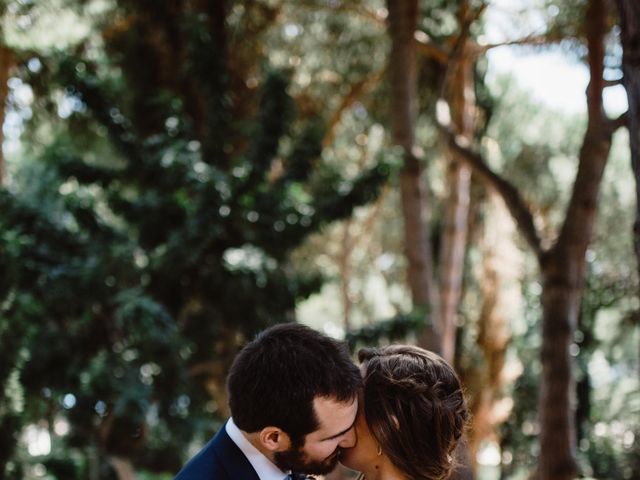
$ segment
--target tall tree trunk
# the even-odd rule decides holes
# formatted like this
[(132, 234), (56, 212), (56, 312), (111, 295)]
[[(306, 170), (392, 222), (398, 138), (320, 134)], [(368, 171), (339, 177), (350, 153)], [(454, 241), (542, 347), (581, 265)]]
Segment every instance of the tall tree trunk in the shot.
[[(450, 364), (454, 363), (457, 322), (457, 310), (460, 299), (466, 244), (469, 207), (469, 196), (471, 172), (470, 167), (458, 159), (455, 151), (449, 151), (449, 162), (447, 175), (448, 195), (441, 245), (442, 245), (439, 270), (440, 300), (440, 312), (442, 339), (442, 355)], [(448, 86), (453, 123), (457, 132), (470, 142), (473, 138), (475, 102), (473, 69), (474, 59), (466, 55), (464, 46), (458, 58), (454, 59), (455, 66), (451, 76), (451, 82)], [(466, 14), (466, 8), (462, 8), (461, 17)], [(460, 24), (464, 24), (464, 18), (460, 18)]]
[[(441, 349), (442, 357), (453, 366), (455, 359), (458, 307), (461, 296), (462, 282), (466, 244), (470, 196), (471, 170), (469, 166), (458, 160), (456, 152), (450, 150), (447, 171), (448, 197), (446, 203), (444, 226), (441, 241), (441, 255), (439, 267)], [(461, 46), (459, 57), (453, 59), (454, 68), (448, 88), (453, 121), (456, 129), (467, 141), (471, 142), (474, 132), (474, 120), (475, 98), (473, 90), (473, 60), (465, 56), (465, 46)], [(452, 473), (452, 480), (469, 480), (475, 477), (474, 467), (475, 459), (470, 448), (469, 438), (464, 438), (455, 452), (458, 468)], [(468, 6), (467, 1), (462, 1), (459, 24), (464, 25)], [(466, 37), (458, 40), (466, 44)]]
[(447, 173), (448, 195), (441, 245), (440, 276), (440, 321), (442, 336), (442, 357), (453, 365), (454, 362), (458, 313), (458, 306), (461, 296), (461, 291), (467, 233), (467, 220), (469, 208), (469, 194), (471, 173), (469, 167), (454, 160), (449, 164)]
[(485, 441), (498, 442), (497, 427), (507, 419), (511, 410), (509, 400), (503, 396), (503, 384), (516, 379), (506, 379), (504, 369), (506, 358), (506, 351), (511, 337), (509, 320), (519, 314), (521, 296), (518, 285), (519, 273), (522, 261), (520, 252), (514, 242), (515, 227), (502, 201), (495, 192), (489, 190), (486, 205), (487, 212), (483, 224), (483, 236), (482, 241), (483, 261), (480, 275), (482, 296), (482, 306), (478, 323), (478, 332), (477, 343), (481, 350), (484, 361), (481, 368), (470, 373), (475, 377), (466, 385), (472, 389), (470, 406), (472, 411), (473, 426), (469, 434), (469, 446), (472, 458), (476, 458), (481, 445)]
[(416, 71), (416, 56), (414, 34), (417, 26), (418, 8), (418, 0), (408, 0), (400, 1), (388, 0), (388, 26), (391, 42), (389, 73), (391, 92), (391, 118), (393, 143), (403, 148), (404, 164), (400, 176), (400, 190), (404, 222), (405, 248), (408, 270), (408, 280), (414, 307), (425, 307), (429, 309), (427, 325), (420, 340), (421, 345), (436, 351), (440, 352), (440, 342), (438, 324), (437, 294), (433, 279), (433, 268), (426, 216), (426, 197), (421, 179), (423, 167), (415, 154), (415, 130), (417, 98)]
[(610, 121), (604, 114), (602, 99), (604, 84), (604, 38), (606, 34), (607, 16), (604, 0), (590, 0), (585, 20), (585, 29), (587, 37), (590, 81), (587, 93), (588, 125), (580, 152), (578, 169), (561, 231), (554, 245), (547, 250), (543, 246), (530, 209), (516, 188), (509, 182), (491, 170), (483, 158), (457, 139), (455, 130), (449, 127), (449, 145), (462, 154), (477, 176), (493, 186), (502, 195), (522, 234), (538, 257), (543, 285), (542, 300), (543, 315), (541, 363), (542, 369), (539, 398), (540, 440), (539, 480), (569, 480), (575, 478), (577, 471), (575, 456), (575, 425), (572, 401), (574, 386), (570, 349), (576, 326), (585, 273), (585, 253), (593, 235), (599, 191), (606, 162), (609, 154), (613, 132), (624, 123), (625, 116)]
[[(575, 283), (576, 278), (569, 279), (556, 264), (563, 261), (558, 253), (547, 260), (542, 268), (543, 288), (542, 297), (543, 319), (541, 360), (542, 364), (542, 375), (539, 392), (540, 440), (541, 449), (539, 467), (541, 479), (574, 479), (577, 472), (575, 461), (575, 430), (572, 397), (575, 387), (572, 371), (573, 367), (569, 349), (575, 330), (579, 297), (579, 289)], [(566, 267), (578, 267), (574, 263), (568, 261)]]
[[(441, 255), (439, 269), (441, 349), (442, 356), (450, 363), (454, 365), (455, 355), (458, 305), (460, 301), (467, 234), (469, 208), (471, 172), (470, 167), (458, 159), (455, 151), (448, 149), (449, 162), (447, 175), (448, 187), (448, 196), (441, 242)], [(460, 29), (455, 47), (449, 57), (443, 88), (447, 95), (452, 112), (453, 125), (458, 134), (470, 144), (474, 136), (475, 118), (474, 67), (475, 58), (469, 55), (469, 27), (473, 19), (468, 0), (459, 1), (458, 22)], [(458, 466), (452, 475), (452, 480), (472, 480), (475, 476), (475, 460), (470, 449), (469, 439), (466, 435), (456, 450), (456, 458)]]
[(628, 125), (632, 165), (636, 183), (636, 212), (633, 237), (639, 277), (640, 275), (640, 3), (636, 0), (616, 0), (620, 16), (621, 38), (623, 53), (622, 67), (623, 71), (623, 83), (627, 93), (629, 108)]
[(542, 375), (539, 399), (541, 452), (539, 466), (541, 479), (574, 479), (577, 472), (575, 460), (575, 419), (573, 409), (573, 398), (575, 387), (570, 349), (576, 328), (586, 268), (586, 252), (593, 235), (597, 211), (597, 201), (605, 166), (609, 155), (614, 128), (604, 114), (602, 99), (604, 84), (604, 38), (606, 34), (607, 11), (603, 0), (590, 0), (585, 23), (587, 34), (589, 64), (591, 77), (587, 92), (588, 124), (580, 153), (578, 170), (562, 230), (554, 247), (540, 257), (540, 266), (543, 283), (542, 302), (543, 314)]

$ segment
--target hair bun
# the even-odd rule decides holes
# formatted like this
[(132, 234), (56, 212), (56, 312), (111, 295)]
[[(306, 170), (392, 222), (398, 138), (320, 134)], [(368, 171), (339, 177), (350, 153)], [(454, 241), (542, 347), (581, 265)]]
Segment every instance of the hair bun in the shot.
[(465, 429), (469, 414), (460, 382), (453, 368), (435, 353), (411, 345), (393, 345), (379, 349), (367, 348), (360, 351), (359, 356), (364, 368), (364, 407), (365, 419), (373, 435), (395, 466), (409, 478), (416, 480), (441, 480), (446, 478), (455, 467), (454, 450)]

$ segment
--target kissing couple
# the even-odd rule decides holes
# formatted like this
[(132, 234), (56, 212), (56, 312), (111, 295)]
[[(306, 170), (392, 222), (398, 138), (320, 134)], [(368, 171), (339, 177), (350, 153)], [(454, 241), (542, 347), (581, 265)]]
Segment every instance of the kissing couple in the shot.
[(234, 360), (227, 379), (231, 417), (208, 444), (182, 468), (174, 480), (296, 480), (329, 473), (339, 463), (361, 472), (360, 478), (368, 480), (441, 480), (447, 478), (453, 466), (453, 452), (468, 422), (469, 414), (459, 380), (452, 367), (436, 354), (415, 346), (393, 345), (381, 348), (366, 348), (359, 351), (360, 367), (354, 365), (345, 344), (325, 336), (310, 328), (296, 323), (275, 325), (262, 332), (242, 349)]

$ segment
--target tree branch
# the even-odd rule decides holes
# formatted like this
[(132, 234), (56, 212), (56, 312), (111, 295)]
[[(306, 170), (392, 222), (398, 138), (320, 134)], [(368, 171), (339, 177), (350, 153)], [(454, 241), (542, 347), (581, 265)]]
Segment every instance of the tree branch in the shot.
[(452, 58), (461, 54), (461, 50), (469, 44), (468, 40), (470, 25), (479, 18), (484, 11), (487, 5), (483, 4), (478, 8), (472, 12), (468, 11), (469, 7), (468, 3), (464, 3), (461, 8), (460, 17), (460, 32), (455, 38), (451, 38), (455, 45), (450, 52), (433, 43), (426, 33), (420, 30), (416, 30), (414, 37), (416, 41), (416, 48), (419, 53), (442, 64), (449, 64)]
[(620, 85), (623, 85), (623, 78), (618, 78), (620, 79), (610, 80), (605, 80), (603, 84), (604, 89), (605, 88), (612, 87)]
[(454, 44), (452, 49), (449, 53), (446, 67), (441, 86), (441, 96), (446, 97), (445, 90), (450, 85), (452, 76), (457, 69), (460, 63), (469, 43), (470, 28), (475, 16), (469, 14), (468, 9), (469, 6), (466, 0), (461, 3), (458, 19), (460, 31), (455, 38)]
[(628, 127), (629, 117), (629, 112), (627, 111), (622, 114), (616, 118), (612, 119), (609, 119), (609, 127), (613, 133), (622, 127)]
[(463, 137), (456, 135), (452, 129), (439, 123), (439, 127), (451, 149), (459, 155), (460, 159), (467, 163), (472, 169), (484, 182), (494, 188), (501, 196), (515, 221), (520, 231), (538, 257), (543, 253), (542, 241), (535, 226), (532, 212), (516, 187), (491, 169), (487, 164), (482, 155), (472, 150), (466, 145), (467, 141)]
[[(484, 45), (468, 42), (468, 54), (475, 58), (479, 57), (492, 49), (507, 46), (536, 46), (551, 45), (559, 43), (562, 39), (560, 38), (550, 38), (544, 35), (531, 35), (522, 38), (503, 42)], [(437, 61), (442, 64), (446, 64), (451, 54), (446, 50), (432, 42), (426, 35), (422, 35), (423, 32), (418, 31), (416, 34), (416, 43), (417, 51), (422, 55)]]
[(374, 10), (364, 7), (360, 7), (356, 5), (350, 5), (350, 2), (340, 2), (335, 4), (324, 4), (320, 5), (313, 1), (300, 1), (297, 5), (307, 9), (319, 11), (324, 10), (334, 12), (341, 12), (350, 13), (372, 22), (382, 27), (386, 26), (387, 11), (382, 9)]
[(522, 38), (504, 42), (484, 45), (479, 45), (474, 52), (477, 56), (481, 55), (492, 49), (504, 46), (532, 46), (549, 45), (561, 42), (561, 38), (550, 38), (545, 35), (530, 35)]
[(415, 36), (417, 52), (424, 56), (432, 59), (442, 64), (446, 64), (449, 59), (449, 53), (439, 46), (433, 43), (424, 32), (417, 31)]

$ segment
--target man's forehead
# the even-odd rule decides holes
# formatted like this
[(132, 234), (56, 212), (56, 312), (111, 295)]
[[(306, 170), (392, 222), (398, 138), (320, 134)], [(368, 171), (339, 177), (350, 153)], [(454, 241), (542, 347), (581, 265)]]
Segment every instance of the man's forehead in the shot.
[(319, 426), (315, 432), (320, 436), (330, 437), (339, 434), (348, 429), (353, 425), (357, 413), (358, 405), (358, 398), (356, 394), (353, 398), (346, 401), (340, 401), (334, 398), (324, 397), (316, 397), (314, 400), (314, 409), (318, 420)]

